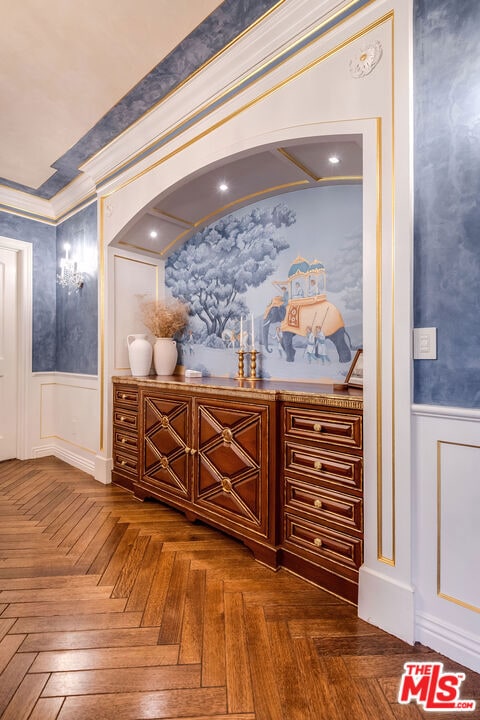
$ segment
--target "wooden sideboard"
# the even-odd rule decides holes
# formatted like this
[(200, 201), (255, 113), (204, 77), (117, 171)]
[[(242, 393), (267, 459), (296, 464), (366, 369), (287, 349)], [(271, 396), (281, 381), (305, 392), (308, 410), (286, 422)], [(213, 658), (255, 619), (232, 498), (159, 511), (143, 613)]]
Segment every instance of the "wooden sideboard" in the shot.
[(215, 378), (186, 379), (174, 376), (170, 378), (142, 378), (118, 377), (113, 379), (113, 462), (112, 481), (131, 491), (140, 499), (152, 497), (181, 510), (191, 520), (199, 519), (232, 535), (246, 544), (258, 560), (274, 569), (284, 567), (353, 602), (358, 600), (358, 570), (363, 560), (362, 397), (358, 390), (331, 390), (328, 386)]

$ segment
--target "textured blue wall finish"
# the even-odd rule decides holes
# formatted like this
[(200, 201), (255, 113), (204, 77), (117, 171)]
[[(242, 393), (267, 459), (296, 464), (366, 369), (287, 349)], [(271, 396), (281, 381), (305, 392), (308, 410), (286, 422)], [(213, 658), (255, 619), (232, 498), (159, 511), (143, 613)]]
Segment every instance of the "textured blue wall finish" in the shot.
[(55, 227), (6, 213), (0, 212), (0, 235), (13, 239), (31, 243), (33, 247), (33, 335), (32, 368), (34, 372), (55, 371), (56, 347), (56, 293), (55, 284), (56, 250), (55, 240), (56, 232)]
[(414, 64), (415, 102), (415, 229), (414, 322), (416, 327), (438, 327), (438, 359), (434, 361), (415, 360), (415, 401), (419, 403), (466, 407), (480, 407), (480, 91), (480, 54), (478, 50), (480, 19), (480, 3), (476, 0), (416, 0), (414, 20), (415, 50)]
[(97, 207), (95, 203), (67, 220), (57, 227), (57, 272), (60, 273), (60, 259), (65, 256), (64, 244), (70, 244), (70, 257), (77, 259), (79, 269), (84, 271), (85, 282), (81, 289), (71, 291), (57, 284), (56, 348), (56, 371), (92, 374), (97, 374), (97, 359), (98, 341), (97, 332), (98, 308)]

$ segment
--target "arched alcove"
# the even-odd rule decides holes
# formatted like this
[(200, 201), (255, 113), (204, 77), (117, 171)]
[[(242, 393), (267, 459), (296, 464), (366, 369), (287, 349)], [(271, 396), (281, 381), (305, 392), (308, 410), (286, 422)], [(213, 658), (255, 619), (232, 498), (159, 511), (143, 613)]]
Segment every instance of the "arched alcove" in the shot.
[[(408, 13), (376, 3), (364, 14), (355, 14), (313, 42), (307, 43), (273, 70), (260, 76), (258, 82), (199, 116), (198, 122), (179, 124), (177, 133), (167, 133), (150, 154), (104, 184), (100, 200), (100, 231), (104, 279), (100, 290), (105, 303), (104, 325), (106, 342), (101, 352), (103, 454), (109, 458), (110, 376), (128, 371), (115, 363), (115, 292), (121, 292), (115, 266), (121, 253), (125, 266), (144, 263), (152, 285), (162, 292), (164, 259), (143, 248), (120, 245), (146, 210), (205, 173), (205, 168), (221, 167), (232, 157), (246, 158), (274, 146), (288, 149), (330, 136), (362, 135), (363, 180), (363, 279), (365, 384), (364, 389), (365, 515), (365, 563), (361, 570), (359, 612), (362, 617), (409, 641), (413, 640), (413, 592), (411, 581), (410, 418), (411, 376), (409, 345), (411, 308), (403, 299), (411, 296), (411, 254), (409, 154), (395, 152), (400, 138), (404, 147), (409, 147), (408, 92), (408, 66), (400, 61), (408, 55)], [(369, 44), (383, 48), (378, 64), (362, 77), (352, 73), (352, 60)]]

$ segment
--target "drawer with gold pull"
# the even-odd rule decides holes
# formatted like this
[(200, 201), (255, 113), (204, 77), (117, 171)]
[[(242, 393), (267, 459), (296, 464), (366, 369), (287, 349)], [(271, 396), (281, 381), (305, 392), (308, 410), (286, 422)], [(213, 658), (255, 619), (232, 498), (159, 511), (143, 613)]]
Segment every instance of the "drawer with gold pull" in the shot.
[(285, 470), (293, 471), (324, 482), (333, 484), (343, 489), (356, 490), (362, 490), (362, 457), (324, 450), (320, 450), (307, 446), (300, 445), (287, 441), (285, 445)]
[(122, 408), (114, 407), (113, 416), (113, 424), (119, 426), (133, 430), (138, 430), (138, 413), (127, 410), (125, 410)]
[(137, 405), (139, 396), (138, 389), (127, 386), (119, 386), (114, 385), (114, 404), (131, 405)]
[(115, 446), (117, 450), (130, 453), (138, 453), (138, 437), (135, 435), (127, 433), (121, 429), (114, 428), (113, 441)]
[(292, 544), (301, 549), (348, 567), (358, 569), (362, 562), (362, 551), (363, 545), (362, 540), (312, 522), (307, 521), (290, 514), (286, 514), (284, 527), (285, 541)]
[(138, 465), (138, 461), (137, 457), (124, 455), (120, 453), (115, 451), (113, 455), (113, 461), (114, 467), (117, 471), (122, 472), (126, 471), (132, 473), (137, 473)]
[(320, 521), (339, 525), (344, 528), (360, 534), (363, 528), (362, 497), (353, 497), (345, 494), (327, 490), (309, 483), (303, 483), (286, 477), (285, 482), (285, 496), (284, 500), (286, 509), (298, 513), (308, 513)]
[(325, 411), (293, 408), (288, 406), (284, 408), (285, 432), (290, 435), (312, 441), (332, 444), (361, 449), (362, 445), (362, 419), (360, 415), (356, 414), (337, 413)]

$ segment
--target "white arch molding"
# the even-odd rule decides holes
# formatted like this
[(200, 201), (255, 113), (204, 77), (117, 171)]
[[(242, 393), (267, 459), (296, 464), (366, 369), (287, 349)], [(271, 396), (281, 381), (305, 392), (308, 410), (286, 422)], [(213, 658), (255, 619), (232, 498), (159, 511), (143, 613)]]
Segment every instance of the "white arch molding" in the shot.
[[(102, 387), (101, 409), (102, 417), (100, 458), (108, 468), (110, 454), (110, 379), (114, 369), (111, 334), (113, 315), (110, 244), (145, 206), (172, 187), (213, 162), (219, 162), (239, 152), (254, 152), (267, 145), (332, 134), (362, 133), (364, 152), (364, 342), (365, 366), (364, 414), (365, 480), (365, 561), (360, 573), (359, 616), (412, 643), (414, 639), (414, 601), (411, 560), (411, 440), (410, 431), (411, 379), (410, 341), (412, 281), (410, 82), (411, 5), (400, 0), (374, 2), (264, 76), (253, 85), (181, 131), (175, 137), (104, 186), (100, 199), (100, 372)], [(349, 71), (350, 59), (366, 45), (381, 42), (382, 60), (366, 77), (354, 78)], [(166, 111), (158, 107), (158, 127), (172, 127), (172, 119), (161, 115)], [(187, 93), (182, 117), (188, 116), (192, 95)]]

